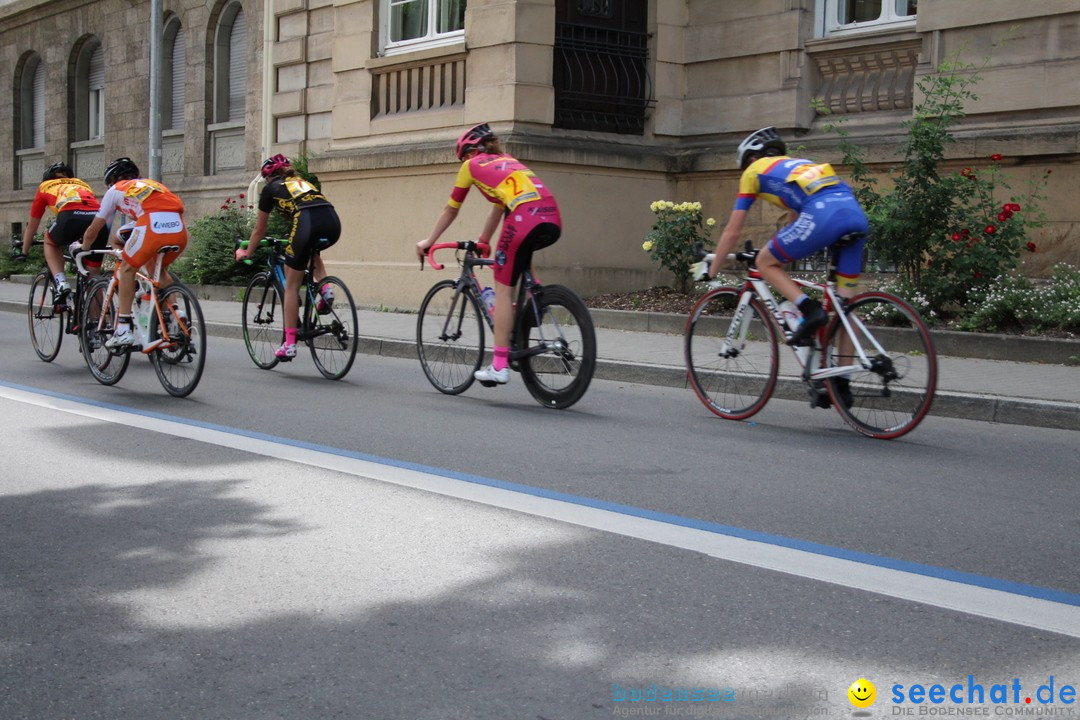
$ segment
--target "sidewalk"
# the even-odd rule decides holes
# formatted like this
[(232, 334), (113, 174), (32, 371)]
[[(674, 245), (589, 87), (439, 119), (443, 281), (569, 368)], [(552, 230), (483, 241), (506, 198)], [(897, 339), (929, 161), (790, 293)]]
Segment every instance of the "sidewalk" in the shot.
[[(958, 333), (934, 333), (939, 353), (939, 385), (931, 414), (938, 416), (1065, 429), (1080, 430), (1080, 367), (1044, 362), (1017, 361), (1032, 358), (1060, 360), (1080, 355), (1080, 341), (1053, 341), (995, 336), (964, 336)], [(593, 310), (599, 352), (595, 378), (672, 387), (686, 387), (681, 335), (684, 318), (643, 313)], [(359, 310), (361, 353), (415, 359), (416, 314)], [(205, 288), (199, 291), (209, 336), (242, 338), (238, 301), (203, 299)], [(20, 277), (0, 281), (0, 311), (25, 313), (29, 280)], [(805, 402), (806, 388), (794, 377), (796, 364), (790, 353), (783, 352), (780, 381), (774, 397)], [(985, 359), (1006, 356), (1015, 360)], [(959, 357), (963, 354), (983, 357)]]

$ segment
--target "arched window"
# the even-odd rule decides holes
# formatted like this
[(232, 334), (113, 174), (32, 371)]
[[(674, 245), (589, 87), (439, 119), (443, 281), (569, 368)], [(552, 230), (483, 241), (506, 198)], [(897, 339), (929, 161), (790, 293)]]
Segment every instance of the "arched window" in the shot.
[(162, 105), (162, 130), (182, 130), (184, 126), (186, 52), (184, 31), (178, 18), (173, 17), (166, 23), (164, 35), (161, 91)]
[(104, 134), (105, 69), (103, 48), (99, 44), (90, 55), (88, 70), (88, 139), (102, 138)]
[(215, 38), (215, 68), (214, 121), (218, 123), (229, 122), (243, 122), (245, 117), (248, 74), (247, 24), (240, 2), (231, 2), (223, 10)]
[(35, 52), (24, 63), (18, 82), (19, 91), (18, 102), (19, 127), (16, 131), (16, 149), (44, 148), (45, 88), (45, 69), (40, 57)]
[(99, 140), (104, 136), (105, 106), (105, 61), (103, 47), (95, 37), (86, 37), (79, 42), (74, 55), (74, 79), (71, 89), (74, 135), (74, 141)]

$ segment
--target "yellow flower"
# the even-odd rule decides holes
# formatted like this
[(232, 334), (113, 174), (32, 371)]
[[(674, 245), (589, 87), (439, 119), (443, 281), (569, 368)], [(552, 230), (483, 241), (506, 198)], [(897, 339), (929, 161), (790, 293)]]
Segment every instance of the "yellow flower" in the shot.
[(710, 227), (715, 226), (716, 222), (714, 218), (711, 217), (706, 220), (706, 225)]
[(643, 250), (649, 252), (647, 251), (651, 251), (654, 245), (652, 241), (645, 241), (642, 246)]
[(690, 208), (695, 211), (699, 211), (703, 208), (700, 202), (694, 202)]
[(673, 203), (669, 201), (664, 201), (664, 208), (669, 210), (674, 208), (675, 207), (674, 203)]
[(654, 201), (654, 202), (650, 204), (650, 210), (655, 213), (659, 208), (660, 205), (662, 201)]

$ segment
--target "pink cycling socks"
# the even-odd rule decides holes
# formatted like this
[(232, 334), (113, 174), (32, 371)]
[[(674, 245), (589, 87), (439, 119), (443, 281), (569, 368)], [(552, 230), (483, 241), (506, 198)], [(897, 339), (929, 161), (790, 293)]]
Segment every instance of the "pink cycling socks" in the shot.
[(296, 342), (296, 336), (297, 328), (291, 328), (285, 327), (285, 345), (294, 345)]
[(504, 346), (505, 347), (494, 347), (493, 354), (493, 367), (496, 371), (500, 371), (508, 367), (508, 360), (509, 348)]

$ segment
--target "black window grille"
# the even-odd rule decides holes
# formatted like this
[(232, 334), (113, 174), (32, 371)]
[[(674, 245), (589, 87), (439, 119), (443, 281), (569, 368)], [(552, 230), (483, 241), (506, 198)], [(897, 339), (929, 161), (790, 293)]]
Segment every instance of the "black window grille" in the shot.
[[(565, 17), (556, 21), (554, 56), (555, 127), (643, 135), (647, 109), (652, 105), (652, 84), (648, 72), (648, 33), (636, 28), (644, 26), (644, 2), (625, 2), (617, 5), (621, 12), (616, 13), (610, 0), (577, 0), (572, 6), (563, 0), (557, 4), (557, 13)], [(637, 17), (636, 7), (642, 8), (641, 17)]]

